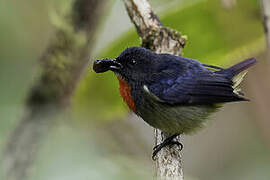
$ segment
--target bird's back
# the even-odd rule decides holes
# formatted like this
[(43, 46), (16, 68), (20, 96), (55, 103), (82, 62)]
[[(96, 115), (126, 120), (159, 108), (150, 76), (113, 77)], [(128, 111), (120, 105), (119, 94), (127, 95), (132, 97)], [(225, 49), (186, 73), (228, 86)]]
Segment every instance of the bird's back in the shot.
[(140, 103), (137, 110), (140, 116), (147, 122), (154, 127), (158, 128), (167, 133), (189, 133), (203, 126), (204, 123), (211, 113), (217, 110), (218, 104), (226, 102), (239, 101), (247, 100), (235, 92), (233, 77), (250, 66), (255, 63), (253, 60), (247, 60), (240, 63), (227, 69), (220, 68), (216, 71), (212, 71), (208, 69), (198, 61), (180, 57), (165, 54), (158, 57), (163, 61), (158, 68), (157, 72), (148, 77), (150, 80), (144, 85), (143, 90), (142, 97), (136, 98)]

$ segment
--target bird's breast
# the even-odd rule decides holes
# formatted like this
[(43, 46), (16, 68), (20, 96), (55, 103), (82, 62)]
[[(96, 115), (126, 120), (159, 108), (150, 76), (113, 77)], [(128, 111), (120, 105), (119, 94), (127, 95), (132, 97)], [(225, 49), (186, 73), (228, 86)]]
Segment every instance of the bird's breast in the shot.
[(131, 89), (128, 83), (123, 79), (119, 76), (117, 76), (119, 82), (119, 86), (120, 94), (121, 95), (123, 99), (129, 107), (134, 113), (136, 113), (136, 109), (134, 101), (131, 95)]

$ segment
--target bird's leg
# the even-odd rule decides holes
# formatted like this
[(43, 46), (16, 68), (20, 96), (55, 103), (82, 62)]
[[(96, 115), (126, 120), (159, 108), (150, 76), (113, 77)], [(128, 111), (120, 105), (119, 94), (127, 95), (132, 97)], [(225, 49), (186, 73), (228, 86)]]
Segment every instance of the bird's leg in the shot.
[(180, 146), (180, 150), (182, 150), (183, 146), (181, 143), (173, 139), (175, 138), (180, 134), (175, 134), (167, 138), (161, 143), (155, 146), (153, 149), (152, 159), (155, 160), (155, 157), (158, 152), (164, 147), (171, 145), (175, 145)]

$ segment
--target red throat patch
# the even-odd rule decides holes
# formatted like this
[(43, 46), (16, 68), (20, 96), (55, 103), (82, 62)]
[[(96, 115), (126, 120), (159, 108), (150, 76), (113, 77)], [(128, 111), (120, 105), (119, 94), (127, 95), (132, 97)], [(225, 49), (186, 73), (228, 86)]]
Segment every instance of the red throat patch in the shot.
[(129, 84), (124, 80), (120, 77), (118, 75), (119, 87), (120, 93), (122, 97), (131, 110), (135, 113), (136, 113), (136, 109), (135, 104), (131, 95), (131, 90)]

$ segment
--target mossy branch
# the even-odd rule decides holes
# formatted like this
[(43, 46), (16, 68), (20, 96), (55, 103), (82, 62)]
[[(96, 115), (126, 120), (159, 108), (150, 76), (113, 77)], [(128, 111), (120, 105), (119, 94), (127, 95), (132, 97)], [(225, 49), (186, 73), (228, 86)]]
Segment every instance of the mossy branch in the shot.
[(39, 76), (33, 85), (27, 99), (24, 116), (9, 138), (5, 149), (1, 163), (4, 174), (5, 180), (22, 180), (27, 178), (31, 165), (35, 159), (37, 151), (41, 144), (42, 137), (48, 132), (49, 128), (53, 125), (57, 115), (69, 104), (70, 97), (84, 69), (88, 64), (92, 45), (95, 40), (95, 34), (100, 18), (101, 13), (103, 12), (105, 0), (75, 0), (69, 3), (69, 13), (61, 15), (61, 24), (56, 25), (56, 31), (54, 36), (40, 59)]

